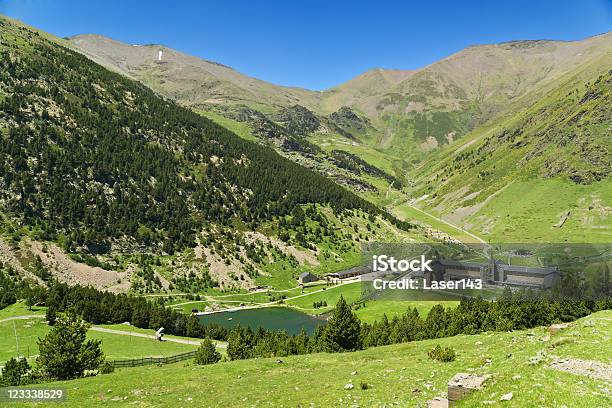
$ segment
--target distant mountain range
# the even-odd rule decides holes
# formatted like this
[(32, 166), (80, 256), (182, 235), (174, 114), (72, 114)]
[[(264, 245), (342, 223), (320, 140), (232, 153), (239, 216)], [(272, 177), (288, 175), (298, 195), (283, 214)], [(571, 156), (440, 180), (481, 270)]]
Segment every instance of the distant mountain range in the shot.
[[(577, 41), (515, 41), (492, 45), (472, 46), (423, 68), (415, 70), (395, 70), (373, 69), (343, 84), (322, 92), (279, 86), (244, 75), (224, 65), (184, 54), (160, 45), (130, 45), (97, 35), (78, 35), (68, 39), (74, 47), (108, 68), (140, 81), (157, 92), (197, 111), (219, 112), (227, 118), (248, 122), (253, 110), (258, 111), (274, 122), (283, 125), (276, 114), (300, 106), (311, 112), (311, 117), (323, 118), (347, 108), (352, 111), (351, 118), (365, 117), (370, 126), (350, 122), (338, 127), (320, 127), (318, 122), (312, 124), (309, 133), (336, 133), (349, 139), (352, 144), (363, 144), (402, 160), (421, 161), (422, 153), (438, 149), (460, 138), (480, 125), (500, 114), (510, 114), (530, 100), (529, 96), (554, 88), (566, 75), (583, 72), (581, 79), (588, 82), (597, 69), (582, 72), (593, 63), (604, 71), (612, 50), (612, 32)], [(294, 135), (289, 124), (288, 133), (294, 136), (307, 136), (304, 132)], [(261, 124), (251, 124), (256, 135)]]
[(193, 57), (161, 45), (130, 45), (98, 35), (79, 35), (67, 38), (74, 46), (101, 64), (139, 80), (161, 93), (192, 107), (210, 104), (244, 104), (252, 107), (263, 106), (272, 110), (299, 104), (317, 113), (330, 114), (345, 105), (365, 114), (372, 119), (388, 114), (430, 111), (466, 111), (475, 103), (485, 119), (509, 103), (589, 61), (601, 57), (611, 50), (612, 34), (607, 33), (580, 41), (516, 41), (498, 44), (472, 46), (423, 68), (415, 70), (397, 70), (373, 69), (343, 84), (322, 92), (276, 85), (244, 75), (223, 64)]
[(471, 47), (422, 69), (411, 71), (375, 69), (335, 88), (321, 92), (278, 86), (246, 76), (224, 65), (189, 56), (159, 45), (129, 45), (92, 34), (61, 39), (0, 17), (0, 190), (0, 261), (21, 275), (44, 281), (50, 279), (46, 269), (61, 280), (110, 290), (148, 292), (174, 288), (188, 292), (210, 287), (294, 286), (297, 273), (345, 269), (359, 262), (361, 242), (434, 241), (446, 233), (472, 233), (468, 240), (558, 242), (612, 242), (612, 110), (612, 37), (610, 33), (575, 42), (525, 41)]

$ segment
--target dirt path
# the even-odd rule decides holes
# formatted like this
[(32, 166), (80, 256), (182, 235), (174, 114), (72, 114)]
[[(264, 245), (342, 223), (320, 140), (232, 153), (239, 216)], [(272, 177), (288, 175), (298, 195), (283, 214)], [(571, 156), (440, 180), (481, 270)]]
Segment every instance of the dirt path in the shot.
[[(145, 338), (156, 340), (156, 336), (143, 333), (124, 331), (95, 326), (91, 326), (90, 330), (100, 332), (112, 334)], [(199, 341), (176, 338), (164, 337), (164, 341), (190, 345), (199, 346), (201, 342)], [(14, 320), (23, 320), (35, 318), (45, 318), (45, 315), (24, 315), (22, 316), (15, 316), (3, 319), (0, 319), (0, 323), (2, 323)], [(225, 342), (213, 341), (217, 348), (227, 348), (227, 344)]]
[[(136, 337), (146, 338), (156, 340), (156, 336), (143, 333), (124, 331), (94, 326), (89, 330), (100, 332), (112, 334), (129, 336)], [(201, 342), (199, 341), (190, 340), (177, 338), (164, 337), (164, 342), (171, 342), (190, 345), (199, 346)], [(217, 347), (222, 348), (226, 348), (227, 344), (223, 342), (213, 341)]]
[(0, 318), (0, 323), (2, 323), (14, 320), (25, 320), (35, 318), (45, 318), (45, 315), (25, 315), (21, 316), (15, 316), (7, 318), (1, 319)]
[(486, 241), (474, 234), (458, 226), (444, 220), (440, 218), (438, 218), (427, 212), (408, 203), (409, 206), (413, 209), (420, 212), (425, 215), (445, 224), (449, 226), (466, 234), (475, 239), (479, 242), (486, 245)]
[(564, 371), (572, 374), (585, 376), (596, 379), (601, 379), (607, 381), (612, 381), (612, 366), (602, 362), (568, 358), (557, 360), (552, 362), (549, 367), (560, 371)]

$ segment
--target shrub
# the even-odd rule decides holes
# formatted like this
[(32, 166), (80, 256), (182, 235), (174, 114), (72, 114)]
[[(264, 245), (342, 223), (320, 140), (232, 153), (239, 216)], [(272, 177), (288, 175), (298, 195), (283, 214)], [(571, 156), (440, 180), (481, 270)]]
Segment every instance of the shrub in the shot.
[(326, 301), (324, 300), (322, 301), (317, 301), (313, 302), (313, 308), (316, 309), (323, 307), (327, 307), (328, 305)]
[(221, 359), (221, 355), (216, 349), (213, 343), (208, 339), (202, 341), (201, 345), (197, 351), (195, 358), (196, 364), (201, 365), (213, 364), (217, 362)]
[(437, 345), (427, 353), (431, 359), (443, 362), (449, 362), (454, 361), (456, 357), (456, 353), (454, 349), (447, 347), (443, 348), (439, 345)]
[(51, 306), (50, 308), (49, 306), (46, 312), (46, 319), (49, 325), (52, 326), (56, 323), (57, 319), (57, 316), (55, 308)]
[(115, 369), (114, 365), (107, 361), (106, 361), (100, 366), (99, 371), (99, 373), (102, 374), (109, 374), (114, 372), (116, 370)]
[(0, 378), (0, 386), (15, 386), (29, 383), (26, 377), (30, 371), (30, 367), (26, 359), (23, 358), (19, 359), (12, 358), (7, 361), (1, 373)]

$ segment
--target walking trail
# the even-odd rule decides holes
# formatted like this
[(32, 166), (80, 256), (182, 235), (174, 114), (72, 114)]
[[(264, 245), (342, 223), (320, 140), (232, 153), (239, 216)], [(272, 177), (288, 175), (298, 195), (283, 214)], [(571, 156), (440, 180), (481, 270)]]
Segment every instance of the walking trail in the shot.
[[(142, 333), (118, 330), (95, 326), (91, 326), (89, 330), (112, 334), (145, 338), (156, 340), (155, 334), (153, 335)], [(191, 340), (173, 337), (164, 337), (163, 341), (164, 341), (197, 346), (201, 345), (201, 341)], [(25, 320), (35, 318), (45, 318), (45, 315), (23, 315), (21, 316), (15, 316), (3, 319), (0, 320), (0, 323), (2, 323), (14, 320)], [(218, 341), (212, 341), (219, 348), (227, 348), (227, 343)]]

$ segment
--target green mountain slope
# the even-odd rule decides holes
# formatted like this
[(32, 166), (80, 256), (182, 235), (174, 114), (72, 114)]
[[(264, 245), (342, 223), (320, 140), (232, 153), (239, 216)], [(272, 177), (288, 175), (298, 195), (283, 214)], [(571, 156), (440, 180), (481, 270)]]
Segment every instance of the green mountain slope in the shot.
[(185, 282), (177, 277), (177, 270), (205, 286), (253, 286), (260, 279), (287, 285), (299, 268), (342, 267), (357, 260), (359, 241), (396, 235), (398, 231), (387, 220), (405, 230), (409, 228), (328, 179), (283, 158), (267, 147), (247, 141), (211, 121), (158, 96), (139, 83), (109, 71), (45, 35), (0, 18), (0, 158), (0, 210), (5, 239), (12, 241), (13, 251), (9, 256), (23, 260), (26, 268), (36, 272), (36, 262), (55, 264), (57, 258), (21, 239), (26, 234), (32, 241), (54, 241), (76, 259), (102, 269), (123, 271), (124, 278), (139, 282), (136, 288), (144, 290), (181, 285)]
[[(424, 151), (429, 151), (451, 143), (504, 109), (509, 104), (575, 70), (589, 61), (596, 60), (612, 50), (612, 34), (608, 33), (578, 41), (517, 41), (498, 44), (472, 46), (428, 66), (413, 71), (376, 69), (367, 72), (343, 84), (322, 92), (315, 92), (282, 87), (256, 80), (225, 67), (176, 52), (160, 46), (133, 46), (98, 36), (87, 35), (71, 37), (71, 44), (88, 55), (112, 68), (142, 81), (153, 89), (190, 107), (208, 110), (215, 105), (235, 106), (243, 104), (270, 114), (294, 105), (301, 105), (320, 115), (328, 115), (344, 107), (349, 107), (368, 116), (373, 122), (372, 132), (357, 132), (358, 139), (373, 148), (378, 148), (394, 156), (408, 155), (415, 160)], [(163, 50), (165, 57), (158, 61), (158, 50)]]
[(608, 33), (578, 41), (567, 42), (557, 41), (516, 41), (498, 44), (472, 46), (423, 68), (413, 71), (389, 71), (377, 69), (369, 72), (329, 91), (329, 96), (324, 97), (323, 104), (327, 110), (334, 110), (346, 105), (367, 113), (369, 117), (387, 120), (399, 117), (404, 118), (416, 141), (422, 142), (430, 137), (440, 144), (445, 144), (450, 133), (455, 139), (491, 117), (510, 103), (576, 69), (585, 63), (599, 58), (612, 50), (612, 34)]
[[(415, 173), (419, 187), (415, 189), (415, 196), (424, 198), (419, 203), (455, 222), (471, 228), (494, 240), (507, 240), (518, 239), (600, 241), (609, 242), (612, 238), (610, 215), (612, 200), (612, 185), (609, 178), (612, 171), (612, 147), (609, 140), (612, 130), (612, 71), (605, 72), (584, 83), (580, 72), (566, 77), (529, 107), (501, 117), (469, 135), (463, 143), (443, 151), (433, 157), (432, 162), (419, 168)], [(609, 55), (598, 66), (606, 66), (612, 59)], [(559, 223), (569, 211), (569, 216), (562, 226)]]

